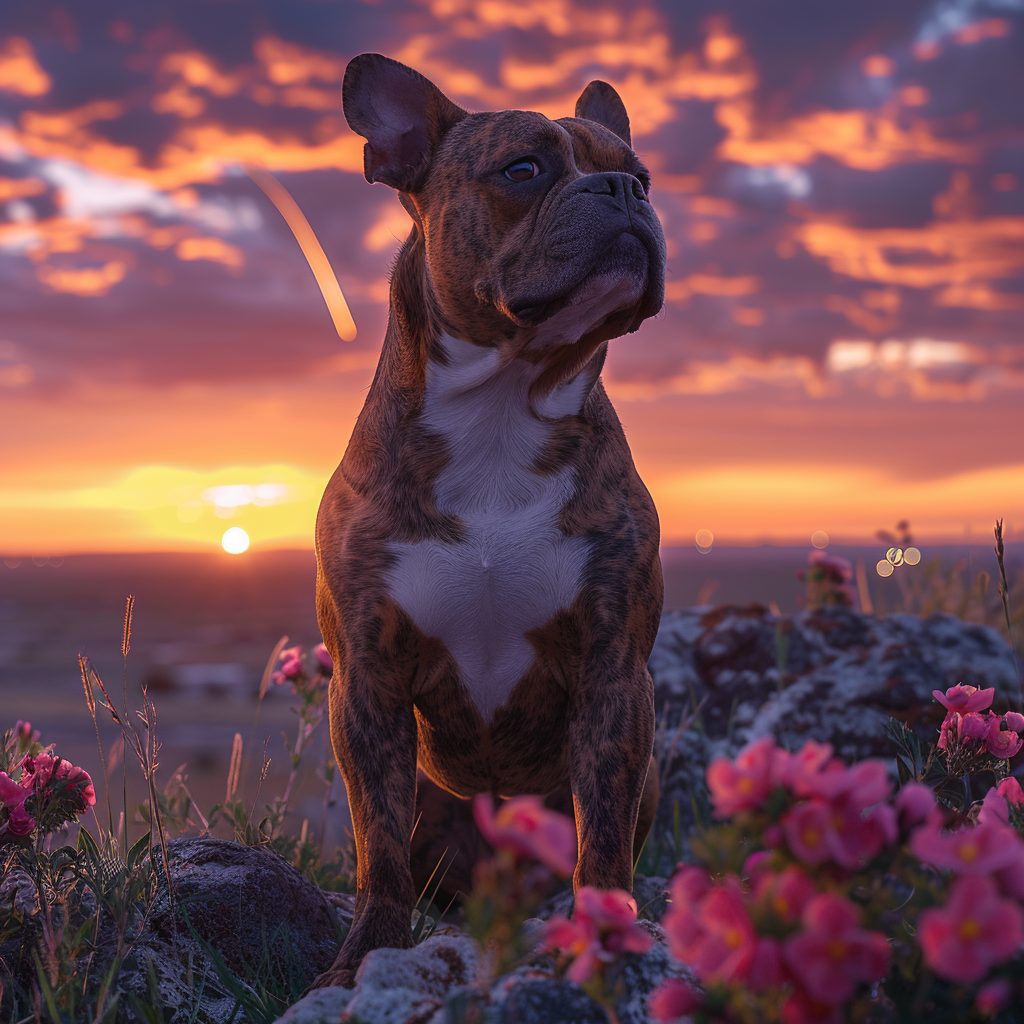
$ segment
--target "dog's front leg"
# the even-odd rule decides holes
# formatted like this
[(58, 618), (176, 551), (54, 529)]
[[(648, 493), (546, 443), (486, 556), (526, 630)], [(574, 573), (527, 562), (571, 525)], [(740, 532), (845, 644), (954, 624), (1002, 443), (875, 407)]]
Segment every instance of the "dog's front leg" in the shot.
[(411, 700), (402, 687), (389, 685), (386, 671), (347, 666), (345, 671), (331, 682), (330, 719), (332, 743), (346, 786), (356, 850), (357, 886), (353, 924), (332, 967), (317, 979), (313, 986), (352, 985), (357, 967), (366, 953), (379, 947), (411, 947), (411, 914), (416, 898), (410, 867), (410, 850), (416, 787), (417, 729)]
[(578, 860), (573, 879), (575, 892), (587, 884), (602, 889), (618, 888), (632, 891), (634, 837), (641, 797), (651, 761), (654, 731), (654, 703), (653, 684), (643, 661), (631, 664), (607, 652), (590, 660), (573, 701), (570, 729), (571, 759), (570, 776), (578, 838)]

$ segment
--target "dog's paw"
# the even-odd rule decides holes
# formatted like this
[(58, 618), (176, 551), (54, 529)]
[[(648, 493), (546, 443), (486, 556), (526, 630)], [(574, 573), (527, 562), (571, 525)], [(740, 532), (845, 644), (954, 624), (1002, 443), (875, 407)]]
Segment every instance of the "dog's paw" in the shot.
[(307, 989), (306, 993), (315, 989), (339, 986), (347, 988), (354, 988), (357, 967), (340, 966), (336, 964), (316, 978)]

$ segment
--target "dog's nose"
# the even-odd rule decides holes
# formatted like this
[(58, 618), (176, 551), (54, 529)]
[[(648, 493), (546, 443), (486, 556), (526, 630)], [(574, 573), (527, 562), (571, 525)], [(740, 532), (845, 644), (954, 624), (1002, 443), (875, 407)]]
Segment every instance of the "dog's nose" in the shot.
[(634, 175), (623, 172), (603, 172), (588, 175), (581, 179), (578, 186), (581, 192), (606, 195), (624, 199), (630, 195), (636, 200), (646, 202), (648, 201), (641, 183)]

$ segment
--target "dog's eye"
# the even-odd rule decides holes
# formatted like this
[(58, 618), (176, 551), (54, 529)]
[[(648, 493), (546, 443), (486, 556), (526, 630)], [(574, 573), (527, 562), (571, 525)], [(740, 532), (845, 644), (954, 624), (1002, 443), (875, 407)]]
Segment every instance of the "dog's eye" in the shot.
[(540, 170), (538, 166), (534, 161), (524, 160), (515, 163), (506, 168), (504, 172), (505, 176), (514, 181), (525, 181), (533, 178), (540, 174)]

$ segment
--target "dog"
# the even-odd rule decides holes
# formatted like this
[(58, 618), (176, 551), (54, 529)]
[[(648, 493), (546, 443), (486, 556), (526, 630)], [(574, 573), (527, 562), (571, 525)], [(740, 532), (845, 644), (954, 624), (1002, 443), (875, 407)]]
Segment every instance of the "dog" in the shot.
[(545, 793), (568, 784), (579, 838), (573, 885), (631, 890), (634, 844), (653, 824), (653, 686), (646, 665), (657, 631), (663, 600), (658, 518), (599, 377), (610, 340), (636, 330), (664, 304), (665, 241), (649, 197), (650, 175), (631, 148), (628, 115), (614, 88), (596, 80), (585, 87), (572, 116), (554, 120), (527, 110), (468, 113), (412, 68), (377, 54), (361, 54), (348, 63), (342, 89), (345, 118), (364, 139), (365, 177), (394, 188), (414, 224), (392, 270), (388, 324), (378, 368), (341, 463), (325, 490), (316, 526), (318, 619), (335, 667), (329, 695), (331, 739), (348, 794), (357, 856), (355, 919), (334, 964), (315, 984), (350, 986), (363, 955), (378, 947), (408, 947), (415, 892), (410, 863), (418, 767), (441, 788), (459, 797)]

